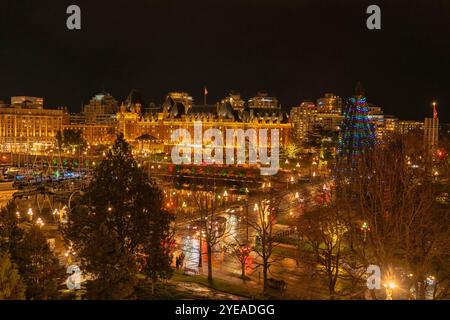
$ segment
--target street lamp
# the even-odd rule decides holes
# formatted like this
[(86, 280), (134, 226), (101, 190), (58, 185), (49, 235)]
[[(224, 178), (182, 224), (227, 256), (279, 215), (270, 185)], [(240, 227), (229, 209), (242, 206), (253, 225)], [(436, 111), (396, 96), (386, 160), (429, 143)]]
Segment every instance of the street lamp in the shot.
[(196, 234), (199, 238), (199, 256), (198, 267), (201, 268), (202, 268), (202, 251), (203, 237), (205, 237), (205, 231), (203, 230), (199, 230), (201, 231), (197, 231)]
[(370, 230), (369, 226), (367, 222), (363, 222), (362, 226), (361, 227), (362, 232), (363, 230), (364, 238), (364, 242), (366, 242), (367, 231), (371, 231)]
[(32, 208), (29, 208), (27, 214), (29, 215), (30, 219), (31, 222), (33, 218), (33, 213), (34, 215)]
[(40, 227), (38, 228), (42, 228), (44, 225), (44, 223), (42, 219), (40, 218), (38, 218), (36, 222), (36, 224)]
[(393, 291), (396, 287), (396, 285), (393, 281), (387, 282), (389, 283), (384, 284), (384, 286), (386, 289), (386, 300), (393, 300), (392, 295), (393, 295)]

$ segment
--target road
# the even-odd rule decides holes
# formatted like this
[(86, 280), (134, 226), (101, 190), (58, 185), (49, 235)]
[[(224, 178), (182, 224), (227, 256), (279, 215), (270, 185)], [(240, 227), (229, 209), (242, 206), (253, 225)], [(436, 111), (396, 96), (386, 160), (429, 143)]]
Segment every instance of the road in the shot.
[[(236, 209), (233, 213), (229, 210), (221, 209), (216, 215), (227, 215), (227, 235), (215, 246), (212, 260), (213, 268), (213, 276), (236, 284), (245, 286), (255, 292), (260, 292), (262, 288), (262, 273), (261, 260), (254, 251), (247, 261), (246, 274), (251, 279), (244, 281), (240, 278), (241, 272), (241, 266), (236, 256), (223, 247), (227, 244), (232, 243), (234, 238), (242, 240), (246, 238), (247, 228), (245, 221), (245, 208), (241, 211)], [(282, 298), (300, 299), (302, 293), (308, 292), (310, 282), (306, 271), (293, 257), (297, 256), (296, 247), (283, 245), (282, 250), (278, 250), (271, 256), (275, 262), (271, 265), (269, 277), (285, 280), (288, 286)], [(185, 255), (184, 267), (202, 274), (207, 275), (207, 264), (206, 245), (204, 239), (202, 245), (202, 267), (199, 267), (199, 251), (200, 241), (194, 232), (188, 228), (190, 222), (189, 218), (177, 222), (176, 240), (178, 244), (178, 250), (175, 255), (179, 255), (182, 251)], [(290, 206), (295, 205), (295, 193), (299, 192), (302, 196), (309, 196), (318, 185), (307, 184), (296, 190), (280, 190), (278, 193), (282, 200), (283, 211), (289, 211)], [(275, 224), (273, 234), (286, 230), (287, 226)], [(254, 216), (253, 209), (256, 199), (249, 199), (249, 214)], [(249, 241), (254, 242), (256, 231), (249, 227)], [(274, 291), (275, 295), (280, 294)], [(191, 220), (195, 219), (195, 215)]]

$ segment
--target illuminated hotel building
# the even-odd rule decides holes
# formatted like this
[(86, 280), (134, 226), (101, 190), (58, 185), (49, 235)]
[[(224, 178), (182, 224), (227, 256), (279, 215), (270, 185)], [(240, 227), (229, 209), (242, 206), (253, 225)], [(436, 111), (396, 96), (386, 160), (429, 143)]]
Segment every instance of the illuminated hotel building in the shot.
[(220, 104), (224, 105), (222, 104), (230, 103), (230, 104), (234, 110), (244, 110), (245, 106), (245, 104), (244, 100), (241, 99), (241, 97), (240, 93), (231, 92), (227, 97), (221, 100)]
[[(172, 93), (167, 96), (159, 112), (144, 114), (137, 112), (134, 106), (126, 106), (122, 105), (120, 111), (117, 116), (117, 130), (123, 133), (126, 140), (133, 142), (139, 141), (142, 136), (147, 136), (163, 143), (167, 153), (177, 143), (171, 142), (171, 135), (176, 129), (183, 128), (190, 132), (193, 138), (194, 122), (201, 122), (203, 132), (210, 128), (215, 128), (221, 130), (224, 137), (227, 129), (255, 129), (258, 135), (260, 129), (268, 129), (268, 135), (270, 138), (270, 129), (279, 129), (280, 146), (289, 142), (291, 124), (287, 122), (287, 118), (278, 106), (270, 105), (267, 109), (260, 106), (253, 108), (249, 106), (240, 110), (233, 109), (231, 102), (229, 101), (215, 105), (194, 105), (193, 100), (177, 99), (182, 96), (189, 96), (183, 93), (178, 94)], [(224, 146), (224, 148), (233, 147), (237, 146)]]
[(275, 109), (279, 108), (278, 102), (277, 98), (273, 97), (269, 97), (267, 93), (258, 92), (257, 96), (254, 97), (248, 100), (248, 106), (250, 110), (261, 109)]
[(53, 144), (56, 133), (63, 128), (63, 123), (64, 119), (67, 115), (66, 110), (62, 108), (54, 109), (44, 109), (42, 98), (21, 96), (19, 97), (12, 97), (10, 106), (5, 104), (0, 105), (0, 143), (3, 149), (13, 151), (27, 150), (32, 147), (37, 148)]

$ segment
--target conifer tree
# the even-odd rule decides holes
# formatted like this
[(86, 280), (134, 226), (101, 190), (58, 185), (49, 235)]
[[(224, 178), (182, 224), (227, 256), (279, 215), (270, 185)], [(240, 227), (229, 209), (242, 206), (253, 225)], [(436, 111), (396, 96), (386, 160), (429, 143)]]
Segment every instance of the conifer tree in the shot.
[(87, 284), (87, 299), (103, 299), (107, 300), (112, 299), (129, 299), (134, 298), (134, 287), (136, 284), (136, 265), (131, 255), (119, 240), (116, 232), (109, 230), (106, 224), (102, 224), (97, 232), (93, 233), (92, 240), (95, 245), (85, 247), (81, 254), (84, 258), (84, 270), (94, 278)]
[(58, 298), (58, 286), (64, 275), (64, 271), (58, 260), (49, 247), (46, 239), (41, 230), (36, 226), (32, 226), (25, 234), (23, 240), (18, 244), (15, 256), (15, 261), (26, 286), (26, 295), (27, 299), (35, 299), (42, 300)]
[(8, 253), (0, 253), (0, 300), (25, 300), (25, 286), (20, 276), (17, 268), (11, 261)]
[(14, 202), (10, 201), (7, 205), (0, 210), (0, 252), (5, 252), (9, 251), (13, 256), (16, 250), (16, 246), (23, 236), (23, 232), (18, 225), (19, 219), (16, 213), (16, 206)]
[(370, 123), (368, 115), (368, 107), (364, 90), (362, 88), (360, 83), (357, 84), (354, 96), (350, 98), (344, 111), (344, 118), (341, 125), (340, 138), (338, 151), (340, 160), (344, 160), (348, 164), (352, 164), (355, 156), (356, 156), (363, 152), (367, 148), (371, 148), (375, 142), (375, 134), (373, 124)]
[(124, 139), (120, 133), (106, 157), (95, 170), (93, 178), (83, 196), (78, 199), (69, 215), (68, 227), (65, 232), (68, 239), (72, 241), (85, 264), (97, 263), (96, 259), (101, 259), (99, 255), (91, 256), (86, 254), (90, 252), (86, 247), (96, 247), (97, 243), (92, 240), (103, 224), (112, 233), (117, 234), (117, 239), (126, 250), (121, 253), (125, 256), (131, 253), (139, 270), (150, 277), (153, 283), (159, 278), (168, 278), (171, 273), (170, 261), (171, 255), (172, 234), (170, 225), (174, 217), (164, 209), (162, 192), (144, 170), (140, 168), (132, 156), (129, 144)]

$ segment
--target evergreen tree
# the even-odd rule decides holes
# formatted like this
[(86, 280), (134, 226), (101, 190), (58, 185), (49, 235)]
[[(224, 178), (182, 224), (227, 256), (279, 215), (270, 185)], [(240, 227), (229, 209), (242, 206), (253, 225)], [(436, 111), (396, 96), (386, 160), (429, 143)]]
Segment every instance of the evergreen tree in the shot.
[(353, 97), (349, 99), (344, 112), (344, 118), (341, 127), (341, 131), (339, 145), (339, 158), (348, 164), (352, 164), (354, 157), (360, 154), (367, 148), (371, 148), (375, 142), (375, 134), (373, 125), (369, 122), (368, 113), (368, 108), (364, 91), (359, 82), (358, 84)]
[(167, 279), (171, 277), (173, 271), (171, 266), (174, 241), (173, 233), (170, 227), (170, 223), (173, 221), (173, 217), (167, 213), (156, 211), (149, 212), (150, 218), (143, 214), (142, 219), (142, 224), (138, 224), (146, 240), (142, 246), (144, 258), (145, 257), (142, 272), (150, 278), (152, 285), (152, 294), (154, 294), (155, 284), (158, 279)]
[(171, 259), (170, 246), (172, 239), (170, 224), (174, 217), (164, 210), (162, 192), (148, 176), (144, 170), (140, 168), (132, 156), (130, 147), (121, 134), (117, 138), (106, 157), (96, 169), (93, 178), (84, 195), (78, 200), (69, 216), (68, 227), (66, 231), (67, 238), (72, 241), (86, 263), (95, 263), (96, 257), (88, 256), (83, 256), (83, 252), (89, 252), (84, 248), (97, 245), (92, 239), (103, 223), (110, 232), (115, 232), (119, 241), (135, 259), (137, 266), (155, 281), (160, 277), (165, 278), (169, 276), (171, 271), (170, 264)]
[(58, 285), (64, 273), (63, 269), (59, 264), (58, 260), (51, 251), (45, 237), (40, 229), (36, 226), (32, 226), (26, 233), (22, 241), (18, 244), (15, 256), (15, 261), (18, 265), (19, 271), (26, 285), (26, 295), (27, 299), (54, 299), (58, 297)]
[(17, 269), (15, 265), (11, 261), (8, 253), (0, 253), (0, 300), (25, 300), (25, 287)]
[(18, 217), (16, 214), (16, 206), (14, 202), (10, 201), (7, 205), (0, 210), (0, 253), (9, 251), (13, 256), (16, 250), (16, 246), (23, 236), (23, 231), (19, 228), (18, 223)]
[(92, 236), (92, 240), (95, 245), (85, 247), (81, 254), (84, 257), (83, 262), (83, 266), (87, 273), (93, 276), (93, 280), (89, 281), (87, 285), (87, 299), (127, 299), (134, 298), (134, 287), (136, 284), (136, 273), (137, 273), (135, 261), (119, 239), (116, 231), (110, 231), (106, 225), (102, 224), (98, 230)]

